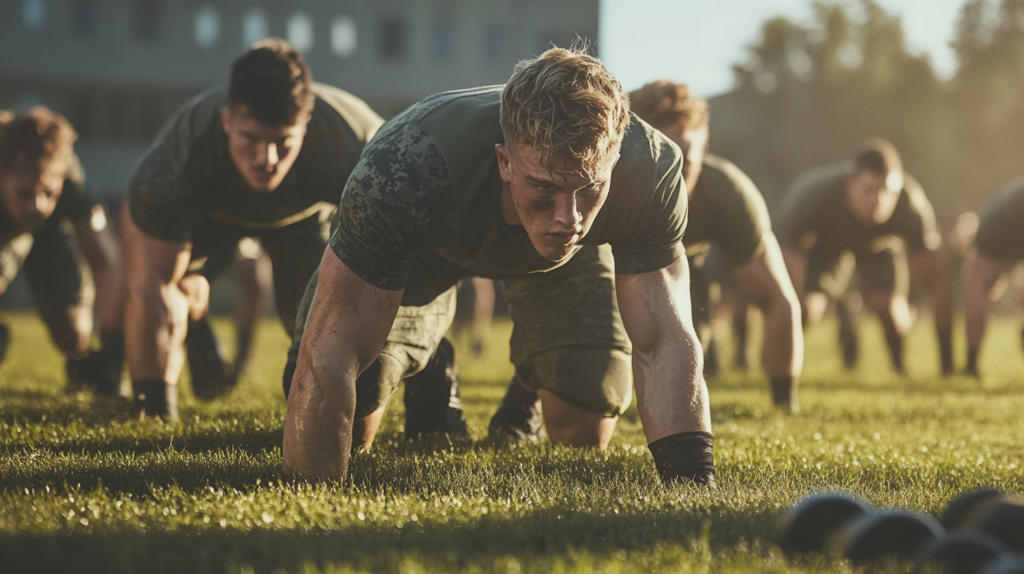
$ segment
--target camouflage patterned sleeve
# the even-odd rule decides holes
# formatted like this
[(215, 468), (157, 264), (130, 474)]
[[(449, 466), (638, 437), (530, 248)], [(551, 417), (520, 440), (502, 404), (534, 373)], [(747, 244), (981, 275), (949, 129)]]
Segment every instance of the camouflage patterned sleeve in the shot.
[(340, 222), (331, 240), (331, 247), (341, 260), (360, 277), (381, 289), (395, 290), (404, 289), (413, 258), (418, 254), (436, 250), (454, 241), (458, 235), (458, 208), (448, 162), (439, 147), (415, 123), (405, 123), (379, 134), (367, 147), (347, 183), (340, 204)]
[(1024, 177), (1011, 182), (1002, 189), (999, 194), (982, 209), (975, 244), (979, 251), (987, 256), (1009, 264), (1024, 258), (1024, 227), (1021, 223), (1024, 219)]
[(905, 174), (905, 180), (904, 191), (908, 197), (905, 207), (903, 201), (897, 206), (898, 211), (893, 217), (899, 219), (901, 231), (909, 253), (938, 249), (943, 241), (939, 233), (934, 210), (923, 189), (919, 182), (909, 174)]
[[(648, 147), (647, 154), (653, 153), (653, 161), (629, 162), (621, 173), (617, 165), (613, 178), (613, 192), (617, 179), (626, 181), (627, 188), (633, 188), (632, 193), (620, 194), (619, 198), (626, 198), (629, 203), (644, 207), (639, 211), (631, 205), (623, 205), (619, 200), (605, 207), (618, 218), (626, 234), (613, 233), (610, 240), (615, 258), (616, 274), (636, 274), (650, 272), (665, 268), (685, 254), (682, 239), (686, 228), (688, 213), (687, 191), (682, 175), (683, 158), (677, 147), (657, 131), (641, 144)], [(633, 143), (628, 140), (623, 143), (623, 154), (627, 159), (632, 152), (626, 148)], [(650, 198), (638, 202), (638, 197)]]
[(213, 153), (208, 149), (194, 150), (197, 140), (197, 134), (216, 120), (215, 109), (211, 106), (199, 106), (190, 101), (163, 129), (154, 144), (139, 161), (131, 177), (128, 193), (128, 208), (133, 221), (145, 234), (160, 240), (175, 243), (183, 243), (191, 240), (191, 226), (198, 209), (192, 193), (193, 185), (186, 171), (187, 162), (191, 153)]

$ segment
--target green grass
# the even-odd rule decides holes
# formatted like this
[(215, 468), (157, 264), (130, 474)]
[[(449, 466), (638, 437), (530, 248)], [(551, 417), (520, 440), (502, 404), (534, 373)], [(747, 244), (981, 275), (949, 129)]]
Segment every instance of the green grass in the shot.
[[(6, 361), (0, 368), (0, 572), (300, 572), (304, 573), (381, 572), (852, 572), (852, 568), (834, 554), (788, 561), (770, 541), (777, 515), (808, 492), (823, 489), (853, 490), (880, 507), (901, 507), (936, 514), (960, 491), (985, 485), (1023, 492), (1024, 360), (1015, 323), (994, 321), (982, 359), (985, 379), (938, 378), (934, 335), (921, 323), (907, 344), (909, 377), (892, 376), (876, 322), (864, 322), (861, 366), (853, 374), (841, 370), (833, 324), (827, 323), (808, 333), (808, 361), (801, 394), (803, 413), (785, 417), (772, 410), (762, 376), (731, 371), (709, 382), (720, 488), (714, 491), (660, 485), (634, 408), (627, 412), (607, 453), (537, 445), (499, 449), (483, 440), (488, 420), (512, 372), (507, 360), (508, 324), (497, 326), (487, 359), (473, 359), (459, 336), (463, 393), (473, 441), (403, 441), (401, 399), (394, 400), (373, 452), (354, 456), (347, 481), (339, 484), (307, 483), (283, 473), (280, 451), (284, 406), (279, 385), (286, 341), (281, 328), (268, 321), (261, 329), (252, 372), (229, 397), (209, 404), (195, 403), (184, 380), (178, 426), (129, 420), (117, 405), (63, 395), (63, 362), (33, 314), (2, 313), (15, 338)], [(215, 324), (230, 344), (229, 324)], [(885, 571), (906, 571), (899, 563)]]

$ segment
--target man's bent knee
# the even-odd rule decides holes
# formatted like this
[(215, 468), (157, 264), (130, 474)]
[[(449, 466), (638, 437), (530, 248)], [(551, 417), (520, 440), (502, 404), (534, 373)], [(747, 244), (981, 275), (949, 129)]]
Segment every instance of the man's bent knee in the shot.
[(540, 390), (539, 394), (542, 402), (542, 411), (548, 436), (553, 444), (562, 444), (578, 447), (596, 448), (600, 450), (606, 449), (612, 437), (618, 417), (600, 414), (569, 402), (546, 390)]

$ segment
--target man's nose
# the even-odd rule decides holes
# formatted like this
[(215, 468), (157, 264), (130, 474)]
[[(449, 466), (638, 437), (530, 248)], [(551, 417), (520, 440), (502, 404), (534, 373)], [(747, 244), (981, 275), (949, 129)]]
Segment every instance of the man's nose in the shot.
[(575, 229), (582, 220), (582, 216), (579, 212), (575, 194), (569, 193), (567, 194), (560, 194), (556, 197), (554, 217), (555, 221), (563, 225), (567, 228), (571, 228)]
[(257, 163), (260, 165), (265, 165), (269, 167), (274, 167), (279, 160), (277, 147), (275, 143), (260, 144), (257, 149)]

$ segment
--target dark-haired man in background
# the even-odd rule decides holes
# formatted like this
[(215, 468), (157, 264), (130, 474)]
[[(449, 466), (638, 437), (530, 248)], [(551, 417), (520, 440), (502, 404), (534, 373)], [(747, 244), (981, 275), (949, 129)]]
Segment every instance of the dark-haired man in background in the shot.
[(271, 259), (279, 318), (290, 334), (302, 294), (325, 249), (338, 197), (363, 148), (383, 121), (363, 101), (335, 87), (314, 83), (302, 55), (280, 39), (259, 42), (234, 62), (228, 87), (213, 88), (187, 103), (173, 118), (137, 166), (131, 179), (123, 237), (129, 295), (126, 313), (127, 353), (137, 407), (146, 415), (176, 419), (176, 385), (187, 351), (195, 394), (208, 399), (228, 391), (234, 379), (221, 358), (212, 332), (206, 320), (210, 280), (229, 268), (241, 238), (256, 236)]
[[(952, 303), (944, 261), (940, 253), (941, 241), (932, 207), (919, 183), (903, 170), (901, 159), (895, 147), (885, 140), (875, 139), (868, 142), (851, 163), (840, 163), (811, 170), (796, 180), (785, 199), (776, 224), (786, 263), (795, 286), (801, 295), (805, 324), (813, 323), (823, 315), (831, 298), (843, 298), (856, 268), (860, 273), (860, 290), (869, 308), (877, 314), (883, 325), (894, 368), (904, 373), (903, 341), (911, 326), (912, 318), (908, 303), (909, 269), (930, 295), (933, 317), (939, 340), (942, 373), (952, 373), (951, 331)], [(840, 335), (847, 367), (853, 367), (857, 357), (856, 323), (846, 305), (840, 305)]]
[[(103, 206), (92, 200), (86, 190), (83, 171), (72, 148), (77, 135), (67, 119), (43, 107), (35, 107), (22, 114), (0, 111), (0, 294), (4, 293), (20, 269), (24, 269), (41, 317), (48, 328), (53, 340), (67, 358), (68, 389), (74, 392), (84, 386), (99, 395), (114, 396), (119, 394), (124, 355), (122, 324), (123, 314), (123, 277), (116, 239), (110, 231)], [(102, 350), (90, 350), (93, 325), (93, 301), (99, 324)], [(10, 336), (6, 325), (0, 324), (0, 361), (5, 353)], [(82, 265), (74, 247), (75, 242), (92, 273), (91, 279)], [(74, 238), (64, 224), (72, 223)]]

